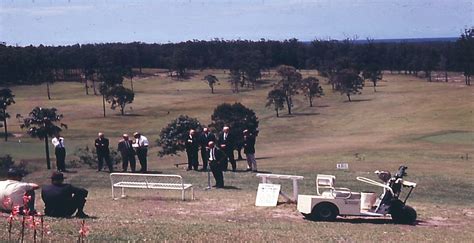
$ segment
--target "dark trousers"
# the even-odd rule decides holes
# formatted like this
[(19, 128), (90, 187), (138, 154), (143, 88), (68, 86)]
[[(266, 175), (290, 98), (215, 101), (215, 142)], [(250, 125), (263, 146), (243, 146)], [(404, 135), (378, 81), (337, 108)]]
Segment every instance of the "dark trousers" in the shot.
[(136, 164), (135, 155), (133, 154), (126, 154), (122, 153), (122, 168), (124, 172), (127, 171), (128, 167), (129, 162), (130, 163), (131, 171), (134, 172), (135, 172), (136, 168)]
[(186, 154), (187, 152), (188, 164), (188, 169), (191, 170), (191, 169), (198, 170), (198, 150), (192, 150), (188, 151), (187, 149)]
[(103, 169), (104, 159), (108, 167), (110, 172), (114, 171), (113, 170), (113, 166), (111, 161), (110, 154), (109, 152), (99, 152), (97, 153), (98, 159), (98, 171), (101, 171)]
[(65, 165), (65, 161), (66, 151), (64, 147), (62, 148), (56, 147), (55, 150), (56, 162), (56, 166), (58, 171), (64, 171), (66, 170)]
[(224, 187), (224, 179), (222, 170), (222, 166), (215, 161), (209, 161), (210, 165), (210, 168), (213, 175), (216, 183), (216, 187), (220, 188)]
[(236, 162), (234, 157), (234, 153), (233, 150), (227, 150), (226, 148), (225, 153), (228, 159), (228, 162), (223, 165), (223, 170), (226, 171), (228, 170), (228, 164), (230, 163), (233, 171), (236, 171)]
[(86, 201), (87, 193), (84, 194), (78, 193), (73, 195), (73, 196), (68, 202), (64, 204), (62, 208), (48, 208), (47, 204), (45, 210), (45, 215), (53, 217), (69, 217), (73, 215), (74, 213), (78, 214), (84, 213), (84, 208)]
[(138, 148), (136, 152), (138, 158), (141, 166), (140, 172), (147, 172), (147, 152), (148, 150), (149, 149), (141, 147), (143, 148)]
[(201, 157), (203, 164), (203, 169), (206, 170), (207, 170), (209, 157), (209, 152), (208, 150), (204, 148), (205, 149), (201, 149)]

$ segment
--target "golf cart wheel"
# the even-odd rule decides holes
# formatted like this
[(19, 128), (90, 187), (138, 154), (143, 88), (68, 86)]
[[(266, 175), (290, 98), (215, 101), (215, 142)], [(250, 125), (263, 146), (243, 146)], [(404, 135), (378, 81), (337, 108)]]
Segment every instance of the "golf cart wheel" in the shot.
[(405, 205), (399, 210), (394, 211), (391, 215), (394, 222), (400, 224), (414, 224), (416, 220), (417, 216), (416, 210), (409, 206)]
[(327, 221), (334, 221), (338, 215), (338, 210), (336, 206), (334, 204), (330, 203), (321, 203), (317, 205), (316, 205), (312, 211), (311, 216), (314, 220)]

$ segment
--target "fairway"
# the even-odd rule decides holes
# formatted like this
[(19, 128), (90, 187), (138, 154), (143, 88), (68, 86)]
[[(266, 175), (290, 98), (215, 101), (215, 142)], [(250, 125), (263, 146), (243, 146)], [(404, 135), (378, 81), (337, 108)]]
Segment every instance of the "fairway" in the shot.
[[(69, 128), (63, 132), (69, 160), (74, 158), (74, 151), (85, 146), (92, 147), (98, 131), (104, 132), (115, 149), (122, 133), (139, 131), (151, 141), (151, 147), (148, 153), (148, 169), (166, 174), (178, 174), (195, 186), (196, 201), (181, 202), (179, 192), (130, 190), (126, 199), (112, 200), (109, 175), (83, 166), (66, 175), (68, 182), (87, 188), (89, 192), (85, 212), (94, 217), (86, 222), (91, 228), (88, 239), (95, 241), (268, 241), (302, 242), (319, 241), (406, 241), (410, 242), (431, 241), (465, 242), (472, 241), (474, 222), (474, 96), (473, 88), (457, 83), (431, 82), (411, 76), (385, 73), (383, 80), (378, 83), (376, 93), (368, 81), (361, 95), (352, 96), (353, 102), (348, 102), (346, 96), (333, 92), (324, 78), (319, 76), (326, 96), (315, 99), (313, 108), (301, 94), (294, 98), (293, 115), (287, 115), (284, 109), (277, 118), (273, 109), (265, 108), (267, 94), (277, 78), (274, 72), (266, 73), (255, 90), (243, 88), (240, 93), (232, 93), (227, 81), (228, 71), (220, 70), (192, 71), (193, 77), (187, 80), (175, 80), (157, 74), (159, 70), (143, 69), (149, 75), (134, 80), (135, 101), (125, 109), (125, 116), (120, 116), (120, 111), (107, 109), (107, 117), (102, 117), (102, 96), (86, 95), (82, 83), (58, 82), (51, 86), (52, 101), (47, 99), (45, 85), (10, 87), (15, 95), (16, 104), (10, 106), (9, 132), (15, 135), (6, 142), (0, 141), (0, 154), (10, 154), (17, 163), (23, 160), (32, 171), (24, 180), (46, 184), (51, 171), (46, 170), (43, 142), (29, 137), (14, 118), (17, 113), (25, 116), (36, 106), (57, 108)], [(374, 170), (396, 171), (400, 165), (408, 166), (406, 179), (419, 183), (408, 203), (417, 210), (419, 223), (414, 226), (394, 225), (389, 218), (362, 219), (355, 217), (341, 218), (334, 222), (313, 222), (305, 220), (296, 210), (296, 205), (283, 203), (274, 208), (258, 208), (254, 206), (259, 179), (253, 173), (245, 172), (246, 161), (238, 161), (238, 173), (224, 173), (225, 183), (230, 189), (206, 191), (207, 174), (176, 168), (173, 164), (186, 162), (186, 154), (159, 158), (156, 141), (162, 128), (179, 115), (186, 115), (197, 118), (202, 124), (209, 124), (215, 106), (225, 102), (230, 103), (239, 102), (255, 111), (260, 121), (256, 147), (258, 170), (279, 174), (301, 175), (305, 177), (300, 186), (300, 194), (315, 194), (315, 179), (317, 174), (333, 174), (337, 176), (336, 185), (354, 190), (379, 190), (355, 180), (358, 175), (375, 179)], [(78, 239), (79, 219), (46, 219), (52, 233), (46, 239), (70, 242)], [(215, 74), (220, 81), (213, 95), (203, 78), (207, 74)], [(349, 163), (349, 170), (336, 170), (336, 163)], [(317, 71), (301, 70), (304, 77), (317, 75)], [(43, 204), (37, 192), (37, 208), (43, 210)], [(6, 231), (1, 230), (0, 239), (6, 239)], [(124, 86), (130, 88), (130, 81), (125, 79)], [(282, 184), (283, 191), (292, 185)], [(0, 227), (6, 227), (6, 221), (2, 220)]]

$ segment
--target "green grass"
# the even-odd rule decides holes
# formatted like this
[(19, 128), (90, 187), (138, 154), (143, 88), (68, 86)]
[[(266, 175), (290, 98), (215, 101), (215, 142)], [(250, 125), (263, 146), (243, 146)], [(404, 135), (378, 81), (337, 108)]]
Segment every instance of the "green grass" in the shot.
[[(150, 240), (155, 241), (332, 241), (396, 241), (403, 237), (404, 241), (468, 241), (472, 238), (474, 193), (473, 142), (472, 88), (453, 83), (429, 83), (423, 80), (403, 75), (386, 75), (375, 93), (369, 83), (361, 95), (352, 97), (355, 102), (346, 102), (346, 97), (332, 91), (324, 80), (325, 97), (315, 100), (315, 107), (309, 107), (307, 100), (300, 96), (295, 98), (294, 115), (288, 116), (284, 110), (281, 118), (276, 118), (273, 110), (264, 107), (266, 97), (272, 82), (264, 82), (255, 90), (244, 89), (240, 94), (233, 94), (228, 87), (223, 70), (194, 71), (195, 75), (190, 80), (178, 81), (159, 76), (152, 76), (134, 81), (136, 100), (126, 110), (127, 116), (120, 116), (118, 111), (107, 110), (107, 117), (103, 119), (101, 97), (92, 95), (86, 96), (82, 84), (58, 82), (51, 86), (53, 100), (47, 100), (45, 86), (31, 86), (11, 87), (16, 96), (17, 103), (8, 109), (13, 117), (17, 113), (25, 115), (35, 106), (56, 107), (64, 116), (64, 121), (70, 128), (63, 132), (70, 160), (75, 149), (92, 145), (98, 131), (105, 132), (114, 148), (121, 134), (141, 131), (153, 143), (149, 153), (149, 169), (172, 174), (179, 174), (196, 187), (196, 201), (180, 202), (178, 192), (129, 190), (127, 199), (111, 201), (108, 173), (98, 173), (85, 167), (67, 175), (69, 182), (88, 188), (90, 192), (85, 212), (97, 217), (86, 222), (92, 227), (89, 239), (99, 241), (111, 240), (122, 241)], [(162, 127), (181, 114), (197, 118), (204, 124), (208, 124), (214, 108), (223, 102), (241, 102), (255, 111), (260, 121), (260, 134), (257, 140), (257, 161), (260, 170), (274, 173), (303, 175), (305, 179), (300, 183), (300, 193), (315, 194), (314, 181), (318, 173), (337, 175), (337, 186), (348, 187), (354, 190), (380, 190), (355, 180), (358, 175), (375, 179), (374, 170), (388, 170), (394, 173), (401, 164), (409, 166), (407, 180), (419, 183), (408, 203), (417, 209), (420, 221), (418, 226), (391, 225), (388, 219), (343, 219), (333, 223), (303, 221), (294, 204), (282, 204), (275, 208), (258, 208), (254, 206), (258, 179), (251, 173), (225, 173), (225, 183), (238, 189), (204, 191), (207, 184), (206, 173), (186, 172), (181, 168), (175, 168), (173, 164), (186, 161), (185, 155), (160, 158), (156, 156), (158, 149), (154, 143)], [(33, 171), (25, 180), (46, 184), (50, 171), (45, 170), (43, 142), (29, 137), (20, 129), (16, 120), (12, 118), (9, 122), (10, 132), (21, 137), (0, 143), (0, 154), (11, 154), (17, 162), (24, 160)], [(79, 226), (79, 220), (59, 220), (47, 218), (53, 232), (49, 239), (67, 241), (75, 240)], [(213, 95), (202, 78), (210, 73), (215, 74), (221, 80)], [(349, 163), (349, 171), (336, 170), (336, 164), (342, 162)], [(273, 80), (277, 77), (273, 74), (264, 76), (264, 80)], [(303, 70), (304, 75), (314, 75), (315, 71)], [(238, 162), (239, 169), (245, 169), (245, 162)], [(284, 191), (290, 188), (289, 183), (282, 183)], [(37, 208), (43, 207), (38, 195)], [(6, 232), (1, 231), (0, 239), (5, 239)], [(144, 72), (152, 74), (157, 71), (148, 69)]]

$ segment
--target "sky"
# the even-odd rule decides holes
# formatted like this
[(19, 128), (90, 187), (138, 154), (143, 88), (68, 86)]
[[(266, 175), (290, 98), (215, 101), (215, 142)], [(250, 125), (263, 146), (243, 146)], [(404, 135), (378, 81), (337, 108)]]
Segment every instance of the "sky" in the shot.
[(347, 38), (366, 39), (428, 38), (460, 36), (462, 29), (474, 26), (474, 0), (469, 0), (0, 0), (0, 42), (5, 42), (9, 45), (63, 45), (92, 43), (125, 42), (165, 43), (192, 40), (210, 40), (216, 38), (229, 40), (234, 39), (256, 40), (265, 39), (280, 40), (296, 38), (302, 41), (310, 41), (316, 39), (343, 39)]

